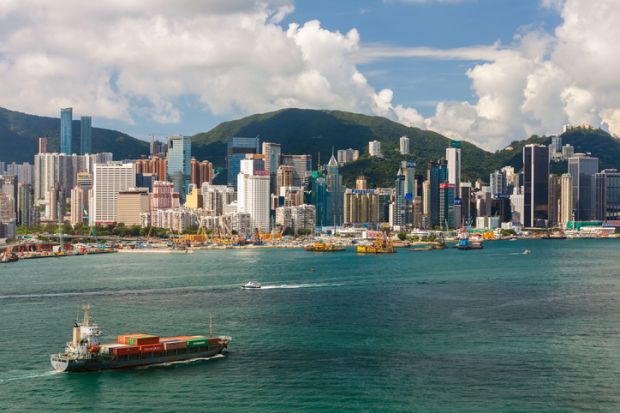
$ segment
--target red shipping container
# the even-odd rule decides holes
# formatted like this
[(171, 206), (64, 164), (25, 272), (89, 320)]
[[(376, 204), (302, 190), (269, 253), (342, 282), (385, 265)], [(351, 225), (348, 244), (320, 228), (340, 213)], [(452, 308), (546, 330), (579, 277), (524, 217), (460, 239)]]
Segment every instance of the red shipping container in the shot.
[(164, 351), (164, 346), (165, 345), (157, 343), (159, 344), (153, 344), (143, 345), (139, 346), (140, 352), (144, 353), (155, 352), (159, 352)]
[(113, 348), (112, 351), (113, 355), (119, 356), (124, 355), (131, 355), (138, 354), (140, 350), (137, 346), (132, 346), (134, 347), (121, 347)]
[(218, 338), (209, 338), (208, 340), (208, 344), (211, 345), (219, 345), (220, 343), (220, 339)]
[(145, 336), (133, 337), (133, 345), (138, 345), (138, 346), (155, 344), (159, 344), (160, 338), (157, 336), (143, 335)]
[(186, 341), (167, 341), (163, 343), (165, 350), (170, 350), (183, 349), (187, 348), (187, 345)]

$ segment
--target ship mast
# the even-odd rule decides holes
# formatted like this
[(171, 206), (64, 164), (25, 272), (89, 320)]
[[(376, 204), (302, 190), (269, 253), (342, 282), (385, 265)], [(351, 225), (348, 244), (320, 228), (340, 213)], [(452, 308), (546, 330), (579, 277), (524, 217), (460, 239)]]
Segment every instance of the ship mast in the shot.
[(84, 316), (83, 317), (83, 321), (82, 325), (85, 326), (89, 326), (90, 320), (90, 307), (87, 303), (86, 305), (83, 305)]
[(209, 337), (212, 337), (212, 315), (210, 312), (209, 317)]

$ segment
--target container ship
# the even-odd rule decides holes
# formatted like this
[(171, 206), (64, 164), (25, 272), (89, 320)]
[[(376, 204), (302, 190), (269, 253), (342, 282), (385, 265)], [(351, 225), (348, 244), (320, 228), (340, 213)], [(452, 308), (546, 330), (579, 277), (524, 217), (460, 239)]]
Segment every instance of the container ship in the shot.
[(67, 343), (64, 353), (52, 354), (49, 358), (54, 369), (58, 371), (77, 372), (127, 368), (210, 357), (227, 352), (227, 348), (231, 338), (227, 336), (211, 337), (211, 332), (208, 336), (186, 336), (162, 337), (146, 334), (132, 334), (118, 335), (116, 343), (100, 343), (99, 338), (101, 331), (96, 323), (91, 323), (90, 308), (87, 304), (84, 308), (83, 322), (74, 324), (72, 340)]

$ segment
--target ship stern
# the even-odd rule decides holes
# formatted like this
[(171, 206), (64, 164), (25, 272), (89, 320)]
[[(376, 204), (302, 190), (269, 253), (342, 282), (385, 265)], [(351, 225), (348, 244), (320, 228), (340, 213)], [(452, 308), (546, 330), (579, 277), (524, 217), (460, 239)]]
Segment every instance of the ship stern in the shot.
[(64, 372), (69, 370), (70, 361), (67, 357), (62, 355), (63, 354), (52, 354), (50, 357), (50, 361), (52, 366), (56, 371), (60, 372)]

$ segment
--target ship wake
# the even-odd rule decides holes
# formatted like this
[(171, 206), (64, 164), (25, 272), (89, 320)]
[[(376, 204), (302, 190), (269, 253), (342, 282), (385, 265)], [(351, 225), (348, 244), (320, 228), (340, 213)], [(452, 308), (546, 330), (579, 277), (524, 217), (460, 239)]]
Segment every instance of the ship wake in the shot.
[(137, 369), (147, 369), (155, 367), (165, 367), (179, 365), (183, 365), (190, 364), (198, 362), (219, 359), (227, 357), (223, 354), (219, 354), (209, 357), (199, 357), (186, 360), (175, 361), (169, 362), (165, 362), (153, 364), (150, 365), (137, 367)]
[(310, 288), (328, 287), (337, 286), (341, 286), (342, 284), (317, 283), (316, 283), (311, 283), (307, 284), (292, 284), (270, 285), (265, 285), (261, 286), (260, 290), (273, 289), (287, 289)]
[[(51, 370), (53, 371), (35, 372), (7, 372), (7, 377), (0, 376), (0, 385), (5, 384), (16, 381), (20, 381), (41, 378), (52, 376), (62, 373), (57, 371)], [(16, 375), (10, 375), (14, 373)]]

